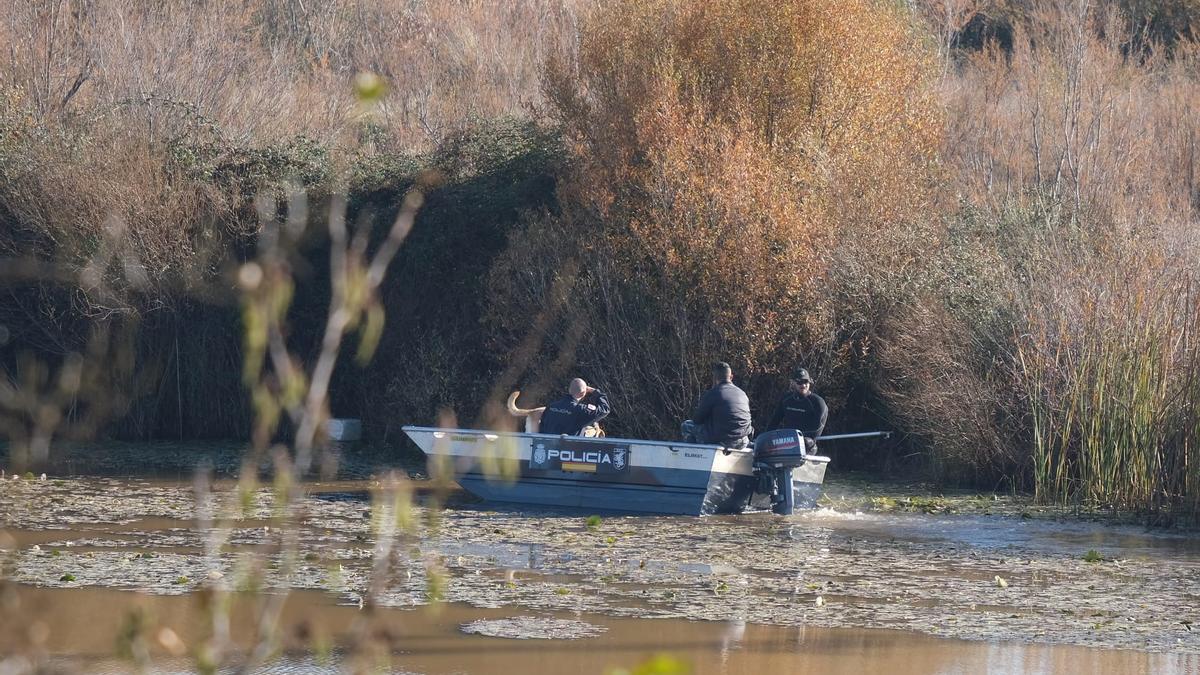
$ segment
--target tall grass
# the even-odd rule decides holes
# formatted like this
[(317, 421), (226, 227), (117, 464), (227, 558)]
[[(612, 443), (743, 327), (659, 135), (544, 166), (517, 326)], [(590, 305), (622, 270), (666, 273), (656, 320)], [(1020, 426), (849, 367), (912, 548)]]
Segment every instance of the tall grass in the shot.
[(955, 67), (942, 78), (942, 98), (948, 109), (944, 149), (954, 193), (974, 205), (999, 210), (1013, 203), (1029, 205), (1031, 199), (1056, 204), (1088, 232), (1111, 237), (1110, 245), (1134, 247), (1133, 256), (1161, 256), (1159, 249), (1194, 243), (1191, 224), (1197, 216), (1197, 150), (1195, 131), (1200, 120), (1200, 80), (1195, 75), (1199, 45), (1190, 39), (1179, 39), (1170, 47), (1151, 41), (1142, 52), (1130, 53), (1135, 36), (1129, 15), (1118, 12), (1118, 3), (1084, 3), (1057, 0), (1032, 4), (1012, 22), (1011, 49), (992, 43), (977, 51), (954, 54)]
[(1103, 308), (1089, 307), (1082, 326), (1042, 325), (1018, 340), (1017, 352), (1022, 386), (1027, 389), (1032, 432), (1034, 484), (1039, 498), (1129, 509), (1195, 509), (1200, 500), (1195, 491), (1197, 476), (1190, 455), (1197, 440), (1195, 398), (1197, 377), (1196, 296), (1188, 279), (1176, 282), (1180, 295), (1149, 297), (1140, 293), (1130, 300), (1123, 313), (1114, 316)]
[[(944, 213), (943, 244), (913, 315), (893, 323), (881, 347), (891, 378), (884, 392), (898, 423), (913, 432), (934, 466), (955, 479), (1030, 487), (1044, 500), (1147, 510), (1196, 508), (1194, 453), (1194, 343), (1197, 216), (1194, 131), (1200, 110), (1200, 81), (1193, 74), (1197, 46), (1187, 31), (1162, 42), (1129, 3), (1046, 2), (1023, 6), (949, 1), (925, 3), (948, 62), (940, 82), (947, 118), (944, 152), (947, 184), (959, 203)], [(983, 12), (1006, 27), (1005, 39), (964, 50), (963, 30)]]
[[(146, 296), (167, 302), (203, 289), (228, 254), (246, 251), (259, 226), (250, 201), (255, 194), (285, 180), (326, 191), (355, 169), (378, 158), (429, 152), (475, 119), (522, 114), (541, 103), (539, 80), (543, 60), (550, 54), (572, 50), (577, 4), (564, 0), (503, 3), (290, 0), (136, 3), (102, 0), (82, 4), (59, 0), (35, 0), (0, 5), (0, 154), (0, 255), (54, 258), (81, 267), (106, 243), (112, 256), (131, 261)], [(386, 86), (370, 118), (363, 116), (349, 83), (362, 70), (381, 74)], [(85, 292), (84, 312), (102, 318), (112, 311), (145, 311), (137, 303), (107, 306)]]
[[(0, 322), (9, 337), (0, 351), (4, 369), (20, 380), (15, 353), (27, 351), (54, 362), (84, 348), (93, 328), (121, 322), (138, 328), (134, 347), (141, 382), (110, 431), (133, 437), (245, 434), (250, 424), (246, 398), (237, 387), (236, 296), (231, 292), (230, 271), (252, 254), (260, 224), (252, 200), (260, 191), (280, 195), (297, 183), (319, 196), (346, 183), (369, 209), (391, 211), (421, 165), (452, 162), (418, 157), (454, 148), (479, 120), (528, 112), (542, 103), (539, 82), (544, 58), (573, 47), (580, 1), (543, 0), (515, 3), (289, 0), (135, 3), (34, 0), (0, 4), (0, 258), (52, 263), (54, 273), (19, 279), (0, 306)], [(379, 73), (388, 86), (369, 117), (363, 117), (350, 83), (361, 70)]]
[[(1089, 311), (1082, 330), (1066, 339), (1053, 339), (1048, 326), (1018, 342), (1018, 355), (1024, 382), (1030, 391), (1030, 409), (1033, 427), (1033, 473), (1038, 496), (1119, 507), (1172, 506), (1195, 498), (1187, 493), (1187, 478), (1165, 471), (1179, 449), (1173, 441), (1188, 445), (1190, 438), (1171, 433), (1180, 424), (1188, 424), (1192, 411), (1178, 406), (1194, 373), (1188, 370), (1195, 355), (1177, 331), (1175, 312), (1140, 297), (1120, 324), (1096, 310)], [(1184, 336), (1192, 329), (1195, 317), (1182, 317)]]
[(324, 140), (358, 132), (350, 79), (362, 70), (381, 74), (392, 89), (380, 104), (374, 126), (384, 134), (378, 139), (394, 148), (429, 148), (465, 119), (517, 113), (541, 101), (538, 85), (545, 56), (573, 45), (578, 12), (587, 0), (528, 0), (517, 3), (460, 2), (456, 0), (283, 0), (138, 3), (102, 0), (81, 4), (62, 0), (31, 0), (0, 5), (0, 42), (7, 46), (0, 60), (0, 81), (27, 94), (30, 114), (40, 121), (101, 115), (138, 121), (146, 138), (169, 138), (178, 130), (172, 103), (188, 104), (237, 140), (266, 142), (301, 134)]

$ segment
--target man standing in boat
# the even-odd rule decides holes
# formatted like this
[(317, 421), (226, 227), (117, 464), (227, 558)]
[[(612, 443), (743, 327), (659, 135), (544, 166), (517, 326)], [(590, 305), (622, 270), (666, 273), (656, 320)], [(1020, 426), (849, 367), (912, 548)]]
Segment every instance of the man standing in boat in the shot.
[(539, 433), (594, 437), (603, 435), (597, 423), (612, 411), (606, 394), (587, 385), (585, 381), (578, 377), (570, 381), (567, 395), (547, 405), (541, 419)]
[(789, 391), (779, 403), (767, 426), (767, 431), (779, 429), (798, 429), (806, 439), (807, 450), (811, 452), (815, 450), (815, 439), (823, 432), (828, 416), (828, 408), (823, 398), (812, 392), (812, 381), (807, 370), (803, 368), (797, 368), (792, 374), (789, 386)]
[(748, 446), (748, 439), (753, 433), (749, 401), (745, 392), (732, 383), (732, 371), (728, 363), (718, 362), (712, 366), (713, 387), (703, 395), (691, 418), (680, 426), (685, 441), (696, 443), (713, 444), (728, 448), (739, 449)]

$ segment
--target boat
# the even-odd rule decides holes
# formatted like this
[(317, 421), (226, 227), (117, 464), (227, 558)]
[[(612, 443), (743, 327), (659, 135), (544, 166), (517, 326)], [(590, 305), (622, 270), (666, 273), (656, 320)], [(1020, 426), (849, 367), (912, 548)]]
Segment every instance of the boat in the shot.
[[(452, 466), (457, 483), (466, 491), (486, 501), (646, 513), (694, 515), (729, 514), (765, 510), (788, 515), (796, 509), (816, 507), (830, 458), (805, 452), (805, 440), (798, 430), (779, 430), (758, 436), (753, 447), (738, 449), (682, 442), (510, 432), (414, 426), (403, 426), (403, 430), (429, 458), (442, 457)], [(817, 441), (884, 434), (870, 432), (823, 437)]]

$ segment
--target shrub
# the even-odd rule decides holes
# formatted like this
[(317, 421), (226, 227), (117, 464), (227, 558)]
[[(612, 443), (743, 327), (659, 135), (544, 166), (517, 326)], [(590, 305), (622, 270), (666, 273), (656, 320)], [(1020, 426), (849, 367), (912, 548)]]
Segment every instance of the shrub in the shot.
[(381, 291), (388, 313), (381, 350), (369, 370), (347, 369), (348, 375), (334, 394), (334, 405), (361, 412), (376, 434), (399, 433), (399, 424), (415, 420), (434, 421), (445, 408), (463, 413), (467, 425), (485, 410), (485, 401), (506, 385), (495, 354), (489, 350), (490, 334), (481, 324), (488, 303), (488, 272), (524, 213), (553, 209), (555, 177), (563, 151), (558, 134), (528, 120), (506, 118), (497, 120), (477, 120), (452, 134), (406, 179), (394, 174), (371, 189), (365, 183), (353, 202), (356, 209), (386, 216), (394, 207), (397, 191), (390, 187), (436, 173), (440, 184), (427, 192), (425, 204)]
[[(550, 63), (546, 94), (574, 152), (572, 174), (558, 191), (562, 213), (531, 217), (493, 270), (491, 319), (502, 352), (534, 353), (540, 379), (557, 383), (570, 372), (581, 372), (603, 384), (621, 382), (617, 410), (641, 410), (637, 419), (613, 417), (623, 433), (670, 433), (706, 382), (709, 361), (729, 359), (738, 372), (787, 371), (802, 357), (839, 347), (825, 332), (838, 277), (827, 268), (830, 252), (893, 239), (929, 203), (933, 160), (940, 127), (928, 76), (930, 61), (900, 13), (871, 2), (626, 0), (601, 6), (584, 24), (578, 56)], [(530, 328), (529, 311), (544, 314)]]

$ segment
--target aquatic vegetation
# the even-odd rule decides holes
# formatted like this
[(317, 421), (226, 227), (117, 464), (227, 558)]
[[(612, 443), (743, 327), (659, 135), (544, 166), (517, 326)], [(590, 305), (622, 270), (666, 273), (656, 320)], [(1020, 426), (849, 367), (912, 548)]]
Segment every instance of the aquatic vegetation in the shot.
[(570, 620), (547, 617), (518, 616), (500, 619), (479, 620), (464, 624), (460, 628), (464, 633), (516, 639), (578, 639), (596, 636), (607, 631), (605, 627), (576, 620)]
[(1104, 558), (1094, 549), (1089, 549), (1085, 555), (1084, 553), (1083, 559), (1085, 562), (1094, 563), (1101, 562)]
[(897, 505), (896, 500), (890, 497), (883, 496), (879, 497), (875, 497), (871, 498), (871, 506), (879, 510), (886, 511), (895, 509)]
[[(1200, 653), (1200, 634), (1180, 626), (1200, 593), (1200, 551), (1186, 536), (1120, 530), (1112, 547), (1135, 536), (1182, 553), (1141, 558), (1137, 567), (1139, 604), (1129, 605), (1129, 572), (1085, 562), (1070, 537), (1083, 527), (1090, 536), (1102, 536), (1105, 526), (1033, 519), (1014, 531), (1017, 517), (823, 510), (781, 519), (767, 514), (691, 519), (640, 516), (606, 516), (603, 528), (620, 536), (616, 546), (599, 536), (579, 536), (580, 518), (536, 511), (495, 511), (477, 508), (443, 511), (436, 530), (422, 529), (404, 543), (403, 560), (373, 597), (379, 606), (410, 607), (441, 599), (477, 606), (592, 612), (622, 616), (746, 621), (779, 625), (897, 627), (963, 638), (1046, 641)], [(296, 535), (302, 552), (290, 568), (266, 547), (277, 534), (262, 527), (237, 528), (236, 542), (214, 560), (202, 554), (202, 533), (179, 529), (174, 521), (160, 521), (156, 530), (140, 517), (125, 493), (140, 494), (145, 486), (87, 479), (56, 489), (65, 494), (89, 493), (98, 512), (111, 501), (122, 522), (84, 522), (55, 532), (56, 558), (47, 544), (17, 550), (13, 558), (12, 579), (29, 584), (67, 587), (66, 573), (99, 585), (164, 594), (185, 593), (197, 583), (176, 584), (180, 576), (219, 588), (248, 588), (268, 596), (283, 588), (324, 590), (349, 605), (370, 597), (375, 542), (363, 501), (304, 498)], [(49, 509), (32, 521), (55, 528), (57, 515), (70, 523), (76, 516), (70, 503), (12, 500), (16, 519), (26, 510)], [(1114, 617), (1079, 618), (1115, 609), (1129, 630), (1094, 632), (1089, 625)], [(189, 512), (195, 507), (189, 489), (176, 492), (178, 510)], [(156, 512), (158, 503), (148, 499), (144, 509)], [(425, 523), (422, 507), (416, 506), (417, 523)], [(1061, 534), (1062, 544), (1047, 545)], [(898, 504), (907, 494), (892, 494)]]
[[(973, 513), (990, 514), (995, 510), (1002, 511), (1006, 510), (998, 495), (986, 497), (976, 494), (965, 493), (958, 495), (938, 495), (913, 494), (901, 496), (875, 496), (869, 498), (869, 508), (876, 511), (887, 512), (907, 512), (932, 514), (947, 513)], [(847, 510), (850, 506), (844, 498), (839, 500), (830, 498), (822, 506), (839, 510)]]

